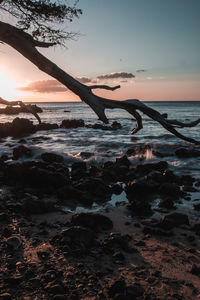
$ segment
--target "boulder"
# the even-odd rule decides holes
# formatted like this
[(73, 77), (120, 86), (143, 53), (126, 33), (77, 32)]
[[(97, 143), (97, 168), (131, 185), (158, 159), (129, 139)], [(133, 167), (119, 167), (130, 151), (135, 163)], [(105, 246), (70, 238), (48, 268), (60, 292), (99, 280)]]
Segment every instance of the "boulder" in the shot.
[(81, 119), (78, 120), (74, 119), (69, 120), (65, 119), (67, 120), (63, 120), (60, 126), (60, 128), (66, 129), (70, 128), (74, 128), (83, 127), (85, 126), (84, 121)]
[(46, 153), (42, 153), (41, 158), (43, 160), (46, 162), (51, 163), (55, 162), (58, 163), (62, 163), (64, 160), (63, 156), (53, 153), (49, 152), (44, 152)]
[(24, 156), (26, 157), (30, 157), (32, 156), (32, 152), (31, 149), (30, 149), (27, 147), (23, 145), (21, 145), (19, 146), (14, 148), (13, 151), (13, 159), (15, 160), (19, 159), (19, 158)]
[(166, 215), (162, 217), (159, 223), (159, 227), (163, 228), (164, 229), (169, 230), (175, 227), (182, 225), (189, 225), (189, 219), (187, 215), (180, 213), (173, 213)]
[(99, 214), (91, 213), (79, 213), (73, 215), (71, 221), (73, 225), (77, 225), (87, 227), (95, 231), (100, 229), (101, 230), (107, 230), (112, 229), (113, 225), (112, 221), (107, 217), (103, 215)]
[(182, 158), (198, 157), (200, 156), (200, 150), (194, 149), (182, 148), (180, 148), (176, 150), (175, 153), (177, 157)]

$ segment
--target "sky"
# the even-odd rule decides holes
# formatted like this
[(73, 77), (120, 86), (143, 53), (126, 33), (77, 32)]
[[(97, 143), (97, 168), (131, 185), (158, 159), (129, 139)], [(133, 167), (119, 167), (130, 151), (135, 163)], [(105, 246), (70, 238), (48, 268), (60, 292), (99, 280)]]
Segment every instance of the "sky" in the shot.
[[(113, 99), (137, 99), (145, 101), (180, 100), (200, 100), (200, 20), (199, 16), (200, 6), (200, 0), (124, 0), (100, 0), (80, 0), (78, 5), (83, 11), (83, 15), (78, 19), (65, 26), (70, 31), (78, 31), (80, 35), (77, 41), (70, 41), (66, 43), (68, 49), (57, 46), (49, 49), (40, 49), (41, 52), (68, 73), (84, 83), (89, 85), (95, 83), (113, 85), (120, 84), (122, 88), (112, 91), (95, 90), (96, 94)], [(47, 75), (39, 70), (31, 63), (10, 47), (0, 44), (0, 96), (8, 100), (39, 101), (79, 101), (78, 97)], [(2, 22), (13, 22), (12, 18), (4, 15), (0, 15)]]

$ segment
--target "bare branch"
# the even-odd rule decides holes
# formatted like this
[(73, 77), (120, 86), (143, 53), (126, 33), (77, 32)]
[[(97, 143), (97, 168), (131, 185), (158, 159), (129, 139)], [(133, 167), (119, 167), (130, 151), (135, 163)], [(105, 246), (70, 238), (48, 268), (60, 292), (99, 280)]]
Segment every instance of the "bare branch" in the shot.
[(95, 89), (101, 89), (112, 90), (113, 91), (121, 87), (119, 86), (121, 85), (119, 85), (112, 87), (105, 85), (91, 85), (93, 86), (89, 86), (90, 90)]
[(199, 119), (193, 122), (184, 124), (184, 123), (174, 120), (167, 120), (164, 115), (161, 114), (157, 111), (149, 107), (137, 99), (129, 99), (125, 101), (112, 100), (100, 97), (92, 93), (92, 89), (99, 88), (113, 90), (120, 87), (97, 86), (87, 86), (81, 83), (58, 67), (58, 66), (49, 60), (36, 49), (32, 36), (17, 29), (15, 27), (0, 21), (0, 40), (8, 44), (19, 52), (41, 70), (56, 79), (77, 95), (79, 96), (81, 100), (88, 104), (97, 115), (102, 122), (107, 123), (109, 122), (105, 114), (105, 109), (113, 109), (118, 108), (126, 110), (129, 113), (136, 119), (137, 125), (135, 129), (133, 129), (132, 134), (138, 132), (142, 127), (142, 119), (138, 111), (143, 113), (162, 125), (167, 130), (181, 139), (195, 144), (200, 145), (200, 142), (188, 137), (186, 137), (177, 131), (174, 127), (178, 126), (181, 127), (190, 127), (195, 126), (200, 123)]
[(27, 112), (33, 114), (36, 118), (38, 120), (39, 124), (41, 124), (41, 120), (39, 116), (36, 112), (31, 109), (31, 107), (27, 107), (22, 101), (8, 101), (0, 97), (0, 104), (3, 104), (9, 106), (18, 106), (18, 105), (25, 109)]

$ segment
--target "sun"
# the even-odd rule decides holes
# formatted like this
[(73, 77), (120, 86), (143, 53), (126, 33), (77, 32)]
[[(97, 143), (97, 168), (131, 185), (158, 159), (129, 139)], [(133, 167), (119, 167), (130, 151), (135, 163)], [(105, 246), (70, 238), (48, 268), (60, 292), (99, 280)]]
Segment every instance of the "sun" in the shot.
[(9, 72), (3, 71), (5, 70), (0, 69), (0, 97), (4, 98), (6, 100), (17, 100), (16, 98), (18, 93), (17, 92), (15, 89), (16, 88), (16, 84), (15, 80), (14, 80)]

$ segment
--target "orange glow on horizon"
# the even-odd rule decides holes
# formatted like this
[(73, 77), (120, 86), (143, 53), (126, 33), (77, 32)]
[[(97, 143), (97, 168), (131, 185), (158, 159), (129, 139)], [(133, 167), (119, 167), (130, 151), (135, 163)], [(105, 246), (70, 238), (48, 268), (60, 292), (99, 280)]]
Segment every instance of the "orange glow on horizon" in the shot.
[(17, 83), (16, 82), (13, 78), (11, 74), (8, 72), (2, 69), (0, 69), (0, 97), (1, 97), (9, 101), (16, 100), (18, 100), (15, 98), (17, 98), (19, 93), (16, 90)]

